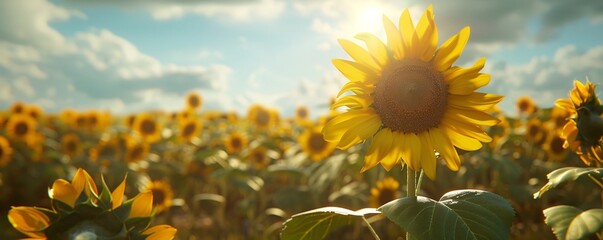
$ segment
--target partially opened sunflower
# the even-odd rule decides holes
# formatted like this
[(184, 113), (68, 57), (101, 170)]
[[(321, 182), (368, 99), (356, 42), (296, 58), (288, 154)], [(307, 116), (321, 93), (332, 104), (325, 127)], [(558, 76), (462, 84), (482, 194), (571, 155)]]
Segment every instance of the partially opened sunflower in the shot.
[[(345, 149), (372, 138), (362, 171), (366, 171), (379, 163), (388, 171), (402, 160), (412, 169), (416, 171), (423, 169), (428, 178), (435, 179), (436, 173), (436, 150), (450, 169), (456, 171), (460, 166), (460, 160), (456, 148), (471, 151), (481, 148), (483, 142), (488, 142), (492, 139), (482, 130), (481, 126), (494, 126), (500, 121), (485, 112), (501, 100), (502, 96), (474, 91), (488, 84), (491, 76), (480, 72), (485, 63), (485, 58), (481, 58), (472, 66), (468, 68), (452, 66), (463, 50), (469, 38), (469, 27), (465, 27), (437, 48), (438, 34), (430, 5), (416, 26), (413, 25), (408, 9), (403, 12), (399, 21), (399, 28), (388, 18), (384, 16), (383, 22), (387, 38), (386, 44), (371, 34), (364, 33), (355, 36), (366, 44), (366, 49), (348, 40), (339, 40), (343, 48), (351, 57), (353, 61), (338, 59), (332, 60), (335, 67), (349, 79), (340, 92), (332, 108), (347, 107), (347, 112), (338, 115), (328, 122), (322, 131), (326, 141), (338, 142), (338, 148)], [(341, 95), (351, 90), (351, 95)]]

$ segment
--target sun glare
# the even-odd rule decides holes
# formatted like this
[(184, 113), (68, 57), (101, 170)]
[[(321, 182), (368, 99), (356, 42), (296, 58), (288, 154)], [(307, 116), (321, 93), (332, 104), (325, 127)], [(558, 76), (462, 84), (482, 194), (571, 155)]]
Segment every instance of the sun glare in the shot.
[(382, 13), (383, 15), (381, 8), (376, 6), (369, 6), (371, 7), (366, 7), (361, 9), (361, 13), (358, 15), (357, 24), (359, 30), (369, 32), (373, 32), (377, 30), (381, 25)]

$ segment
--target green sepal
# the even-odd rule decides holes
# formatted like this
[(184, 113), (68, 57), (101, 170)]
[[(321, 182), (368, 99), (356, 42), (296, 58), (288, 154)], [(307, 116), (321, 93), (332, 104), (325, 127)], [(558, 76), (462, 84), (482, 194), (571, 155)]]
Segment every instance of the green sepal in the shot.
[(130, 218), (125, 221), (125, 225), (130, 231), (139, 232), (143, 231), (144, 230), (149, 226), (152, 219), (153, 219), (152, 215), (149, 217), (142, 217)]
[(134, 200), (134, 198), (133, 198), (126, 201), (120, 205), (120, 206), (113, 210), (113, 214), (119, 218), (122, 222), (125, 222), (129, 217), (129, 213), (130, 215), (132, 205)]
[(103, 176), (101, 176), (102, 187), (102, 191), (100, 195), (100, 196), (97, 197), (98, 203), (98, 205), (102, 208), (106, 210), (108, 210), (112, 209), (112, 197), (110, 189), (109, 189)]
[(74, 211), (74, 208), (67, 204), (59, 200), (55, 199), (51, 199), (51, 205), (53, 210), (60, 216), (70, 213)]

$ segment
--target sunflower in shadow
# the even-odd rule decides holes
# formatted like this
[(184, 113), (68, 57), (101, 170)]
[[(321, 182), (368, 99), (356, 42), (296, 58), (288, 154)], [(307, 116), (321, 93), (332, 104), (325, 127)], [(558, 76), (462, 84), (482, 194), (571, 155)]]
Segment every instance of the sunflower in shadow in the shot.
[(303, 151), (314, 161), (319, 161), (328, 157), (333, 151), (336, 147), (336, 143), (325, 141), (321, 131), (323, 126), (317, 125), (315, 126), (311, 126), (306, 128), (298, 138), (298, 143)]

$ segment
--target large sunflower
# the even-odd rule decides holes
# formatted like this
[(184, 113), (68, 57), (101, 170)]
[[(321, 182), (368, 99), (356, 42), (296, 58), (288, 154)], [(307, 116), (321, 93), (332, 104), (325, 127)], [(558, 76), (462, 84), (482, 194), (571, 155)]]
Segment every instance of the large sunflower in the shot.
[(599, 166), (603, 161), (603, 148), (602, 144), (603, 132), (603, 119), (601, 116), (603, 113), (603, 107), (595, 92), (595, 85), (588, 81), (585, 85), (575, 79), (574, 86), (569, 95), (569, 99), (559, 99), (555, 102), (556, 106), (566, 110), (571, 114), (570, 119), (565, 125), (561, 133), (561, 137), (565, 139), (564, 148), (568, 148), (577, 153), (585, 164), (590, 165), (594, 162)]
[(355, 61), (336, 59), (332, 63), (351, 81), (344, 85), (339, 94), (350, 91), (354, 94), (339, 98), (332, 107), (347, 107), (348, 111), (335, 117), (327, 123), (323, 130), (325, 140), (338, 143), (338, 148), (345, 149), (372, 137), (372, 141), (367, 153), (362, 171), (366, 171), (379, 163), (389, 170), (402, 160), (413, 170), (423, 169), (429, 178), (434, 179), (436, 175), (436, 159), (435, 150), (442, 156), (451, 170), (458, 170), (460, 166), (460, 159), (455, 147), (471, 151), (481, 148), (483, 142), (488, 142), (492, 140), (479, 125), (489, 126), (496, 125), (500, 120), (484, 112), (501, 100), (502, 96), (476, 92), (475, 90), (490, 83), (490, 75), (480, 73), (485, 63), (485, 58), (478, 60), (472, 67), (464, 68), (452, 65), (460, 55), (469, 37), (469, 27), (464, 28), (437, 48), (438, 35), (431, 5), (429, 6), (416, 26), (412, 22), (408, 9), (401, 15), (398, 29), (390, 19), (384, 16), (383, 21), (387, 38), (387, 45), (371, 34), (361, 34), (356, 37), (366, 43), (367, 50), (347, 40), (339, 40), (341, 46)]

